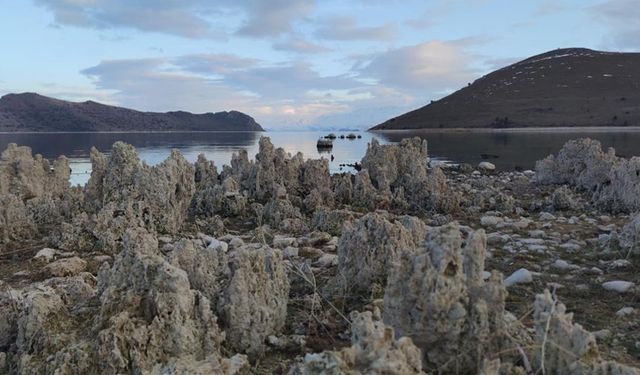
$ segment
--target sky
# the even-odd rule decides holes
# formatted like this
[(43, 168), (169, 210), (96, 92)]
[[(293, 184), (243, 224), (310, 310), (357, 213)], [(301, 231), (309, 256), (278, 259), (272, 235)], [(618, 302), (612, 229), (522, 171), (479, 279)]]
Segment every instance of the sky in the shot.
[(522, 59), (557, 48), (580, 47), (612, 51), (637, 51), (640, 47), (640, 7), (636, 0), (227, 0), (0, 0), (0, 95), (12, 92), (32, 92), (72, 101), (90, 100), (146, 111), (186, 110), (196, 113), (238, 110), (253, 116), (263, 127), (274, 130), (291, 130), (313, 128), (367, 128), (451, 93), (485, 74)]

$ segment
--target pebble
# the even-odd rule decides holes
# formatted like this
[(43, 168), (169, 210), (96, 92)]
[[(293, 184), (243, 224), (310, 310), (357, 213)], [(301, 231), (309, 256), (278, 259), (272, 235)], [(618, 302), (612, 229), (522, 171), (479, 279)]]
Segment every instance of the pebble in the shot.
[(604, 289), (617, 292), (620, 293), (624, 293), (628, 291), (634, 284), (631, 282), (619, 280), (614, 280), (616, 281), (611, 281), (603, 283), (602, 285)]
[(541, 230), (532, 230), (528, 232), (529, 236), (533, 238), (539, 238), (544, 237), (545, 233), (545, 231)]
[(618, 259), (609, 263), (608, 266), (611, 270), (612, 269), (626, 268), (631, 266), (631, 262), (629, 260), (623, 259)]
[(513, 223), (512, 226), (518, 229), (525, 229), (529, 227), (532, 222), (530, 219), (522, 218), (518, 221)]
[(571, 243), (570, 242), (566, 243), (559, 245), (560, 248), (568, 252), (575, 252), (581, 249), (581, 246), (575, 243)]
[(484, 280), (488, 280), (491, 276), (491, 272), (487, 271), (483, 271), (482, 275), (483, 279)]
[(212, 240), (207, 247), (208, 249), (212, 249), (224, 252), (226, 253), (228, 249), (228, 245), (226, 242), (215, 239), (212, 239)]
[(240, 247), (244, 245), (244, 241), (239, 237), (233, 237), (229, 243), (229, 245), (235, 248)]
[(508, 287), (516, 284), (525, 283), (532, 283), (533, 279), (531, 272), (525, 268), (521, 268), (516, 271), (504, 280), (504, 285)]
[(593, 267), (589, 269), (589, 272), (595, 274), (599, 275), (603, 275), (604, 273), (604, 271), (597, 267)]
[(612, 336), (612, 332), (608, 329), (604, 329), (597, 331), (593, 332), (593, 336), (594, 335), (596, 339), (601, 340), (606, 340), (606, 339), (611, 337)]
[(159, 237), (158, 238), (158, 242), (161, 244), (167, 243), (171, 243), (172, 242), (172, 238), (168, 236), (161, 236)]
[(337, 261), (338, 259), (337, 255), (333, 254), (324, 254), (313, 264), (317, 266), (325, 268), (337, 265)]
[(527, 247), (529, 251), (531, 251), (541, 253), (543, 253), (548, 250), (547, 246), (543, 245), (533, 244), (531, 244)]
[(525, 238), (518, 241), (526, 245), (541, 245), (545, 243), (544, 239), (538, 238)]
[(635, 311), (636, 310), (632, 307), (624, 307), (619, 310), (616, 313), (617, 316), (621, 317), (633, 314)]
[(571, 265), (566, 261), (559, 259), (558, 259), (550, 266), (557, 269), (564, 270), (571, 268)]
[(283, 250), (283, 256), (286, 260), (287, 259), (298, 257), (299, 251), (299, 249), (295, 247), (289, 246)]
[(112, 260), (112, 257), (108, 255), (97, 255), (93, 257), (93, 259), (96, 263), (101, 264), (105, 262), (109, 262), (109, 264)]
[(49, 264), (43, 268), (43, 273), (48, 276), (57, 277), (74, 276), (82, 272), (86, 269), (87, 262), (82, 259), (78, 257), (71, 257), (58, 260)]
[(273, 246), (277, 248), (283, 249), (289, 246), (293, 246), (296, 242), (296, 238), (292, 237), (289, 237), (275, 236), (273, 240)]
[(487, 226), (495, 226), (504, 221), (502, 218), (494, 216), (482, 216), (480, 220), (481, 225), (486, 227)]
[(52, 261), (58, 252), (57, 250), (49, 248), (44, 248), (40, 250), (39, 250), (33, 258), (33, 260), (41, 262), (48, 263)]
[(493, 163), (488, 162), (484, 161), (486, 162), (481, 162), (478, 164), (478, 168), (485, 171), (493, 171), (497, 168), (496, 167)]
[(556, 218), (553, 214), (546, 212), (542, 212), (541, 214), (540, 212), (539, 219), (542, 221), (552, 221), (556, 219)]

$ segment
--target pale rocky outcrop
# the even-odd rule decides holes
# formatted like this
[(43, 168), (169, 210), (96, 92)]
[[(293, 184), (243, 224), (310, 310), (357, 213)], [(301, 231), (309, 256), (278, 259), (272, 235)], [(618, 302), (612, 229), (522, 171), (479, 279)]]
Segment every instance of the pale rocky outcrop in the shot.
[(619, 247), (619, 249), (628, 254), (640, 254), (640, 214), (635, 214), (624, 226), (621, 231), (617, 236), (617, 244)]
[(193, 165), (187, 162), (177, 150), (173, 150), (169, 158), (159, 165), (150, 167), (141, 162), (133, 146), (121, 142), (117, 142), (113, 145), (111, 153), (108, 157), (93, 149), (91, 153), (92, 169), (91, 177), (86, 187), (86, 194), (85, 205), (88, 212), (98, 213), (103, 208), (112, 203), (114, 210), (122, 211), (133, 210), (132, 214), (138, 219), (150, 223), (158, 233), (176, 233), (182, 226), (187, 216), (187, 211), (195, 190), (195, 169)]
[(86, 261), (76, 256), (73, 257), (60, 259), (53, 262), (45, 266), (42, 271), (45, 276), (50, 277), (57, 277), (74, 276), (82, 272), (86, 269), (87, 265)]
[(351, 338), (352, 346), (339, 351), (327, 351), (316, 354), (307, 354), (302, 362), (296, 365), (289, 371), (289, 375), (354, 374), (370, 374), (374, 375), (395, 374), (423, 374), (420, 349), (415, 346), (410, 338), (404, 337), (396, 339), (392, 328), (378, 320), (374, 320), (371, 312), (358, 313), (354, 312), (351, 316)]
[(413, 252), (403, 252), (390, 272), (384, 299), (384, 322), (395, 328), (397, 335), (411, 337), (417, 346), (422, 349), (424, 364), (428, 369), (437, 369), (443, 372), (453, 371), (474, 373), (479, 370), (486, 355), (500, 353), (510, 346), (506, 336), (509, 328), (505, 318), (505, 303), (506, 291), (502, 283), (501, 275), (495, 273), (487, 282), (483, 281), (486, 238), (483, 230), (469, 233), (463, 246), (463, 234), (456, 223), (428, 230), (424, 246)]
[(198, 291), (191, 290), (186, 272), (166, 262), (159, 254), (156, 239), (140, 230), (129, 231), (125, 240), (125, 250), (119, 255), (111, 269), (102, 268), (99, 275), (98, 292), (100, 308), (93, 327), (97, 332), (97, 354), (101, 359), (100, 367), (103, 373), (121, 373), (136, 369), (149, 371), (161, 363), (168, 363), (185, 358), (197, 361), (220, 361), (229, 361), (220, 357), (219, 351), (224, 335), (218, 327), (208, 299)]
[(246, 193), (247, 197), (260, 203), (265, 204), (278, 198), (282, 198), (281, 188), (288, 194), (288, 198), (295, 207), (311, 211), (321, 206), (333, 206), (332, 186), (327, 159), (305, 160), (301, 152), (292, 156), (281, 148), (275, 148), (268, 137), (261, 137), (259, 144), (259, 151), (255, 157), (255, 161), (249, 160), (246, 150), (232, 156), (231, 167), (225, 167), (221, 175), (223, 179), (232, 177), (239, 182), (241, 191)]
[(30, 238), (32, 234), (36, 229), (35, 224), (30, 216), (24, 203), (18, 196), (10, 194), (4, 194), (0, 196), (0, 242), (8, 242)]
[(601, 358), (596, 341), (596, 337), (578, 324), (573, 323), (573, 314), (566, 312), (566, 307), (555, 299), (549, 291), (545, 290), (543, 294), (537, 295), (534, 307), (535, 336), (536, 344), (535, 366), (543, 372), (554, 374), (619, 375), (640, 375), (640, 370), (611, 361), (606, 361)]
[(587, 138), (568, 141), (559, 152), (557, 156), (551, 155), (544, 159), (536, 162), (536, 179), (538, 183), (545, 184), (562, 184), (569, 183), (580, 188), (587, 190), (593, 190), (607, 181), (611, 169), (617, 160), (614, 150), (610, 148), (608, 152), (604, 152), (599, 141), (593, 140)]
[(227, 177), (222, 184), (212, 183), (204, 184), (201, 189), (197, 191), (193, 197), (190, 208), (190, 215), (194, 217), (212, 217), (216, 215), (220, 215), (226, 217), (244, 216), (249, 205), (246, 196), (240, 192), (240, 184), (232, 177)]
[(536, 163), (536, 180), (542, 184), (569, 184), (592, 194), (592, 199), (600, 208), (614, 212), (631, 212), (640, 209), (640, 158), (634, 157), (627, 159), (616, 157), (615, 152), (611, 147), (606, 153), (602, 150), (600, 142), (586, 138), (567, 142), (556, 156), (551, 155)]
[(343, 226), (346, 223), (355, 220), (358, 215), (354, 212), (348, 210), (338, 209), (321, 209), (315, 211), (311, 222), (311, 227), (314, 229), (329, 233), (337, 236), (341, 235)]
[(262, 212), (262, 222), (285, 232), (300, 234), (308, 231), (308, 227), (307, 220), (298, 207), (295, 206), (289, 199), (283, 187), (279, 187), (277, 195), (272, 198), (266, 203)]
[(8, 339), (0, 342), (0, 350), (9, 350), (9, 372), (18, 374), (133, 373), (165, 374), (218, 373), (227, 374), (248, 373), (248, 362), (245, 356), (239, 355), (229, 359), (220, 354), (224, 333), (219, 329), (208, 299), (199, 292), (191, 289), (187, 275), (184, 271), (166, 262), (159, 252), (155, 238), (142, 230), (134, 229), (126, 233), (124, 249), (111, 268), (107, 264), (103, 265), (97, 281), (87, 272), (74, 277), (53, 278), (22, 291), (0, 290), (0, 311), (5, 312), (0, 319), (0, 328)]
[(17, 196), (22, 199), (29, 199), (46, 195), (59, 195), (69, 188), (69, 184), (70, 170), (68, 160), (65, 156), (59, 157), (52, 165), (39, 154), (32, 156), (31, 148), (10, 143), (0, 156), (0, 195), (9, 194)]
[(287, 307), (289, 292), (289, 284), (281, 252), (267, 247), (256, 247), (248, 244), (229, 253), (229, 271), (224, 289), (217, 302), (217, 310), (222, 324), (226, 332), (229, 346), (234, 350), (249, 354), (253, 358), (258, 357), (265, 349), (265, 340), (269, 335), (278, 335), (284, 326), (287, 315)]
[(555, 210), (570, 210), (575, 208), (576, 204), (575, 199), (570, 189), (566, 186), (562, 186), (554, 190), (551, 197), (551, 201), (552, 205)]
[(394, 205), (400, 208), (406, 208), (413, 212), (422, 212), (426, 210), (436, 210), (444, 212), (449, 212), (457, 209), (459, 202), (459, 197), (457, 193), (449, 188), (443, 173), (439, 168), (429, 169), (428, 164), (427, 142), (416, 137), (412, 139), (404, 139), (399, 144), (381, 145), (374, 138), (369, 145), (366, 153), (362, 160), (362, 168), (367, 170), (373, 185), (381, 194), (387, 196), (394, 201)]
[(370, 213), (354, 222), (345, 223), (337, 246), (338, 260), (338, 268), (337, 283), (347, 294), (356, 293), (370, 293), (375, 289), (382, 289), (386, 284), (387, 276), (394, 263), (398, 261), (403, 253), (414, 253), (424, 238), (426, 226), (420, 219), (413, 217), (390, 218), (378, 213)]
[(249, 354), (253, 358), (259, 357), (265, 349), (265, 340), (268, 336), (280, 334), (286, 320), (289, 289), (289, 283), (280, 251), (251, 244), (236, 246), (227, 253), (212, 246), (204, 247), (200, 240), (188, 240), (184, 239), (179, 241), (169, 255), (171, 262), (186, 271), (192, 288), (196, 289), (209, 299), (212, 309), (219, 317), (219, 323), (227, 333), (227, 345), (236, 351)]
[(67, 158), (63, 156), (59, 157), (52, 165), (39, 154), (32, 156), (31, 148), (10, 143), (0, 156), (0, 242), (27, 240), (40, 234), (45, 234), (55, 229), (51, 227), (60, 223), (60, 200), (69, 189), (69, 182), (70, 170)]
[(187, 274), (191, 287), (200, 292), (209, 299), (214, 310), (216, 307), (216, 303), (218, 299), (225, 282), (225, 274), (228, 274), (227, 263), (228, 262), (227, 255), (222, 251), (210, 246), (205, 247), (202, 240), (181, 239), (177, 243), (173, 244), (173, 249), (168, 255), (169, 262), (178, 267), (184, 270)]

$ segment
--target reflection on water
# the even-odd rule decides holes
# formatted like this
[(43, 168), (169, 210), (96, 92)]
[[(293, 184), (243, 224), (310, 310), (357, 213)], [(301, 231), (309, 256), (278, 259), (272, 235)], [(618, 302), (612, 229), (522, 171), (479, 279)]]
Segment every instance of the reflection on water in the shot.
[(34, 152), (51, 159), (63, 154), (70, 158), (72, 170), (72, 183), (84, 184), (88, 179), (90, 172), (89, 152), (93, 145), (103, 152), (108, 152), (115, 141), (121, 140), (136, 146), (142, 160), (152, 165), (162, 162), (169, 155), (172, 148), (180, 150), (188, 161), (196, 161), (198, 154), (203, 153), (219, 167), (229, 163), (232, 154), (244, 149), (253, 157), (258, 151), (258, 140), (263, 135), (269, 136), (276, 147), (282, 147), (289, 153), (301, 152), (308, 158), (325, 158), (329, 160), (331, 172), (352, 171), (349, 167), (341, 168), (339, 164), (353, 164), (360, 161), (370, 140), (375, 137), (382, 143), (398, 142), (404, 138), (417, 136), (428, 140), (430, 156), (455, 162), (469, 163), (474, 165), (483, 160), (489, 160), (502, 170), (529, 169), (534, 167), (535, 161), (558, 151), (567, 140), (583, 137), (589, 137), (600, 140), (605, 147), (615, 147), (618, 155), (629, 156), (640, 155), (640, 129), (621, 129), (522, 130), (446, 132), (420, 131), (405, 131), (361, 133), (362, 139), (335, 139), (333, 149), (319, 151), (316, 147), (317, 138), (327, 134), (322, 132), (271, 132), (267, 133), (245, 132), (133, 133), (0, 133), (0, 149), (4, 150), (9, 142), (30, 146)]
[(422, 131), (410, 131), (376, 132), (375, 136), (383, 139), (387, 142), (398, 142), (404, 138), (417, 136), (428, 140), (429, 154), (453, 161), (475, 165), (482, 160), (491, 161), (499, 170), (533, 169), (536, 161), (541, 159), (550, 154), (556, 154), (559, 150), (568, 140), (587, 137), (599, 140), (604, 148), (615, 147), (617, 155), (628, 157), (640, 155), (640, 128), (614, 129), (591, 129), (554, 129), (522, 130), (444, 132)]

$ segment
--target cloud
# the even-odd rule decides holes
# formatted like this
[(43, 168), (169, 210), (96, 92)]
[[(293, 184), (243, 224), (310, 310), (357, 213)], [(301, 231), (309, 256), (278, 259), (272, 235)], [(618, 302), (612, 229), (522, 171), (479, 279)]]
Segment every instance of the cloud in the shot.
[(321, 45), (307, 41), (301, 38), (295, 37), (289, 37), (291, 38), (274, 43), (272, 47), (276, 50), (294, 52), (302, 54), (310, 54), (327, 52), (331, 51), (331, 49)]
[(190, 38), (209, 38), (221, 36), (221, 31), (213, 27), (203, 18), (199, 14), (207, 9), (206, 2), (193, 0), (180, 1), (176, 0), (164, 1), (142, 0), (137, 1), (119, 0), (36, 0), (37, 3), (51, 10), (54, 15), (55, 22), (60, 25), (67, 25), (99, 29), (110, 29), (129, 28), (149, 32), (160, 32)]
[(148, 32), (156, 32), (194, 39), (224, 39), (229, 35), (221, 25), (237, 14), (246, 16), (246, 20), (238, 27), (236, 34), (253, 37), (268, 37), (280, 35), (291, 31), (293, 23), (306, 17), (315, 9), (316, 0), (272, 0), (268, 1), (256, 0), (156, 0), (35, 0), (35, 2), (53, 12), (55, 24), (98, 29), (120, 29), (125, 28)]
[(318, 37), (329, 40), (336, 40), (349, 41), (360, 40), (385, 41), (393, 39), (396, 33), (395, 26), (391, 23), (387, 23), (381, 26), (368, 27), (358, 25), (356, 19), (351, 17), (334, 17), (329, 19), (318, 29), (316, 33)]
[(637, 0), (609, 0), (602, 3), (588, 8), (588, 10), (595, 19), (609, 27), (610, 33), (605, 38), (604, 42), (607, 48), (634, 49), (640, 48), (640, 9)]
[(466, 52), (463, 47), (454, 42), (432, 41), (415, 45), (390, 50), (375, 57), (361, 69), (364, 76), (370, 77), (389, 87), (435, 93), (455, 90), (475, 78), (478, 72), (471, 68), (473, 56)]
[(297, 20), (305, 18), (315, 10), (316, 0), (244, 0), (245, 8), (248, 14), (248, 19), (244, 26), (238, 30), (237, 34), (255, 37), (276, 36), (291, 31), (292, 23)]
[[(350, 90), (362, 86), (358, 81), (344, 77), (325, 77), (320, 75), (307, 63), (301, 61), (274, 66), (266, 65), (261, 61), (230, 55), (188, 55), (172, 58), (161, 58), (109, 60), (82, 71), (84, 75), (90, 77), (99, 91), (112, 93), (109, 101), (132, 108), (151, 111), (184, 110), (195, 112), (204, 112), (236, 109), (254, 116), (265, 125), (275, 127), (289, 125), (310, 124), (318, 117), (331, 113), (339, 113), (350, 109), (346, 103)], [(317, 96), (318, 92), (333, 90), (348, 92), (337, 97)]]

